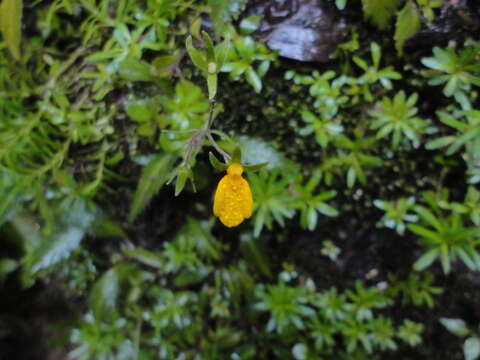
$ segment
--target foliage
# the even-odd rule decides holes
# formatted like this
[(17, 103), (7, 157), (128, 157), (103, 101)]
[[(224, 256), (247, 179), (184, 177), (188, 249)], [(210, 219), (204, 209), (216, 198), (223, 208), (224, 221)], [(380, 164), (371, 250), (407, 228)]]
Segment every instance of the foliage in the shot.
[(406, 222), (417, 222), (418, 216), (409, 211), (412, 211), (416, 200), (412, 197), (409, 198), (401, 198), (395, 201), (374, 200), (373, 204), (378, 208), (386, 212), (385, 213), (378, 223), (377, 225), (388, 228), (395, 229), (399, 235), (404, 235), (406, 228)]
[[(463, 320), (454, 314), (470, 312), (479, 286), (471, 278), (480, 268), (480, 145), (478, 96), (480, 47), (471, 26), (479, 20), (469, 1), (442, 3), (436, 0), (333, 0), (345, 24), (345, 38), (326, 64), (291, 62), (268, 49), (269, 26), (288, 25), (296, 4), (272, 2), (255, 15), (245, 0), (165, 1), (66, 0), (25, 2), (4, 0), (0, 4), (0, 180), (0, 286), (4, 295), (0, 320), (6, 352), (19, 359), (28, 358), (117, 359), (336, 359), (340, 360), (394, 358), (419, 351), (426, 357), (459, 358), (461, 350), (431, 340), (433, 326), (439, 322), (462, 339), (466, 360), (479, 358), (480, 340), (474, 319)], [(226, 170), (233, 161), (241, 164), (246, 173), (253, 195), (253, 218), (228, 230), (213, 216), (213, 196), (218, 179), (212, 170)], [(462, 31), (444, 31), (439, 42), (417, 45), (452, 19)], [(329, 29), (321, 33), (329, 42)]]
[(325, 173), (325, 178), (328, 185), (332, 182), (330, 173), (326, 171), (332, 169), (344, 169), (346, 174), (346, 182), (348, 188), (352, 188), (358, 179), (362, 184), (366, 184), (366, 168), (374, 168), (381, 165), (381, 159), (374, 155), (369, 154), (369, 152), (375, 145), (375, 137), (364, 137), (364, 133), (362, 129), (358, 128), (354, 132), (354, 139), (349, 138), (343, 134), (338, 137), (337, 144), (337, 156), (327, 159), (323, 166)]
[(283, 227), (285, 224), (284, 218), (292, 218), (295, 213), (293, 202), (294, 198), (288, 193), (288, 187), (291, 180), (287, 177), (282, 176), (279, 169), (269, 172), (264, 171), (260, 171), (258, 175), (253, 173), (249, 175), (249, 180), (251, 184), (252, 192), (255, 199), (254, 220), (254, 233), (257, 237), (261, 232), (264, 226), (271, 230), (274, 221)]
[(244, 77), (247, 82), (254, 88), (255, 92), (260, 93), (262, 89), (262, 79), (267, 73), (271, 64), (276, 58), (275, 54), (269, 52), (263, 44), (257, 42), (250, 36), (239, 36), (234, 33), (233, 45), (228, 55), (226, 63), (221, 67), (221, 71), (224, 72), (229, 73), (229, 77), (233, 80), (238, 81)]
[(472, 172), (471, 183), (477, 183), (479, 180), (476, 174), (477, 163), (480, 156), (480, 143), (477, 135), (480, 128), (480, 112), (477, 110), (470, 110), (466, 111), (462, 111), (461, 114), (466, 117), (466, 120), (460, 120), (458, 115), (456, 116), (443, 111), (436, 113), (442, 123), (456, 130), (456, 135), (445, 135), (431, 140), (426, 144), (426, 148), (432, 150), (440, 148), (447, 147), (446, 152), (447, 155), (451, 155), (463, 148), (465, 152), (463, 156), (469, 168)]
[(369, 19), (380, 29), (385, 29), (388, 25), (392, 16), (393, 16), (400, 2), (399, 0), (388, 0), (384, 1), (376, 0), (362, 0), (363, 11), (365, 18)]
[(439, 287), (431, 285), (434, 280), (432, 275), (428, 273), (423, 276), (412, 272), (407, 279), (398, 281), (395, 275), (389, 274), (389, 280), (392, 284), (388, 291), (393, 297), (401, 297), (402, 305), (412, 304), (416, 306), (421, 306), (425, 305), (432, 309), (435, 303), (433, 296), (440, 294), (444, 291)]
[(422, 255), (414, 264), (414, 268), (419, 271), (424, 269), (429, 266), (438, 258), (441, 262), (443, 272), (447, 274), (451, 271), (451, 265), (458, 257), (470, 270), (480, 270), (480, 256), (476, 248), (480, 244), (479, 235), (480, 228), (476, 226), (472, 226), (468, 224), (467, 219), (459, 213), (454, 211), (449, 212), (443, 211), (435, 204), (436, 200), (432, 193), (427, 193), (423, 195), (433, 210), (421, 205), (416, 205), (414, 209), (419, 218), (419, 224), (409, 224), (408, 229), (420, 237), (421, 243), (426, 247), (426, 251)]
[(328, 121), (322, 115), (320, 118), (311, 112), (307, 110), (302, 112), (302, 117), (303, 121), (308, 125), (301, 129), (300, 128), (299, 134), (303, 136), (308, 135), (314, 133), (317, 141), (323, 148), (327, 147), (329, 143), (332, 139), (343, 131), (343, 126), (333, 121)]
[(398, 337), (409, 344), (411, 346), (415, 346), (421, 343), (421, 339), (420, 335), (425, 327), (421, 324), (415, 323), (408, 319), (406, 319), (403, 325), (399, 328)]
[(383, 88), (388, 89), (392, 89), (393, 85), (391, 80), (398, 80), (402, 78), (401, 74), (394, 70), (393, 66), (388, 66), (380, 70), (380, 62), (382, 57), (381, 48), (376, 42), (371, 42), (370, 49), (372, 62), (372, 66), (369, 66), (367, 62), (358, 56), (354, 56), (353, 60), (357, 66), (361, 68), (364, 72), (363, 76), (360, 76), (356, 82), (357, 84), (362, 86), (363, 96), (368, 102), (373, 100), (372, 92), (370, 87), (377, 82), (380, 82)]
[(464, 342), (463, 347), (464, 360), (477, 360), (480, 356), (480, 337), (478, 331), (480, 331), (480, 326), (477, 331), (473, 331), (468, 328), (466, 323), (463, 319), (455, 318), (440, 318), (439, 320), (442, 325), (450, 332), (455, 335), (459, 337), (467, 337)]
[(22, 0), (3, 0), (0, 6), (0, 30), (6, 42), (12, 56), (18, 61), (20, 57), (21, 29), (21, 25), (23, 2)]
[(138, 187), (133, 199), (129, 217), (129, 221), (132, 222), (145, 207), (149, 203), (151, 199), (167, 181), (169, 176), (168, 172), (172, 167), (174, 158), (168, 154), (163, 154), (151, 159), (148, 165), (144, 169), (139, 181)]
[(327, 71), (323, 74), (319, 74), (318, 71), (313, 71), (311, 75), (298, 74), (292, 70), (288, 70), (285, 75), (285, 79), (289, 80), (293, 80), (295, 84), (310, 85), (309, 90), (310, 95), (315, 98), (314, 106), (322, 117), (322, 119), (328, 120), (332, 120), (338, 112), (339, 108), (348, 102), (349, 98), (342, 91), (343, 86), (348, 83), (348, 77), (342, 76), (335, 78), (335, 71)]
[(395, 151), (398, 147), (404, 135), (411, 143), (414, 147), (418, 147), (420, 143), (420, 136), (426, 126), (426, 121), (416, 116), (418, 109), (414, 106), (419, 96), (415, 93), (407, 98), (404, 92), (400, 90), (393, 99), (386, 97), (383, 98), (378, 106), (378, 110), (375, 109), (369, 113), (375, 118), (371, 125), (372, 129), (377, 130), (377, 138), (383, 138), (390, 135), (392, 138), (392, 147)]
[(420, 29), (421, 25), (421, 21), (419, 12), (416, 6), (413, 1), (407, 1), (402, 9), (398, 14), (396, 23), (395, 36), (394, 35), (395, 42), (395, 46), (399, 55), (403, 55), (403, 46), (405, 42), (408, 38), (416, 33)]
[(437, 0), (417, 0), (418, 5), (422, 11), (422, 13), (426, 20), (431, 23), (434, 20), (435, 16), (435, 9), (440, 8), (441, 6), (441, 1)]
[(320, 171), (315, 172), (305, 185), (298, 184), (293, 188), (298, 198), (294, 202), (293, 206), (300, 210), (301, 226), (311, 231), (312, 231), (316, 228), (318, 219), (318, 213), (328, 216), (337, 216), (338, 212), (335, 208), (325, 202), (335, 197), (335, 191), (324, 191), (314, 195), (315, 190), (320, 182), (322, 175)]
[(443, 91), (446, 97), (454, 96), (458, 100), (471, 90), (471, 85), (480, 86), (480, 78), (476, 75), (480, 69), (477, 59), (478, 48), (472, 47), (467, 47), (457, 54), (454, 48), (442, 49), (438, 47), (433, 47), (433, 57), (423, 58), (421, 63), (432, 70), (429, 85), (438, 85), (445, 84)]

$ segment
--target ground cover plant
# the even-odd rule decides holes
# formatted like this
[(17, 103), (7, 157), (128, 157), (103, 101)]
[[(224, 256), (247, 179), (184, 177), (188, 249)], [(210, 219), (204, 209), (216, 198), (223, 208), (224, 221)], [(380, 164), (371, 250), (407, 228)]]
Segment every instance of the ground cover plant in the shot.
[[(479, 359), (480, 355), (480, 121), (478, 90), (480, 83), (480, 7), (475, 1), (399, 0), (248, 1), (244, 0), (2, 0), (0, 7), (0, 237), (0, 359), (193, 359), (198, 360), (233, 359)], [(304, 61), (277, 42), (280, 25), (299, 26), (293, 20), (308, 5), (325, 14), (320, 62)]]

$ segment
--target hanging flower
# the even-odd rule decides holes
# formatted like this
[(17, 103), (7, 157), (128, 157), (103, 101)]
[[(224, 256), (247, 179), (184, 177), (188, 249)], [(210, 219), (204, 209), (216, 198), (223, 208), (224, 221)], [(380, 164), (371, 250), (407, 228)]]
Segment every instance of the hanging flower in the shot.
[(249, 184), (242, 176), (243, 170), (243, 166), (238, 163), (231, 163), (227, 169), (227, 174), (220, 181), (217, 188), (214, 199), (214, 207), (213, 211), (215, 216), (219, 217), (220, 220), (225, 226), (230, 227), (238, 226), (244, 219), (252, 217), (253, 199)]
[(213, 167), (220, 170), (228, 172), (220, 181), (215, 192), (213, 209), (214, 215), (218, 217), (223, 224), (228, 227), (233, 227), (237, 226), (252, 216), (253, 206), (253, 199), (249, 184), (242, 176), (243, 171), (257, 170), (266, 165), (265, 163), (254, 165), (243, 165), (240, 163), (241, 159), (241, 154), (238, 147), (233, 154), (232, 161), (227, 164), (221, 162), (210, 152), (210, 161)]

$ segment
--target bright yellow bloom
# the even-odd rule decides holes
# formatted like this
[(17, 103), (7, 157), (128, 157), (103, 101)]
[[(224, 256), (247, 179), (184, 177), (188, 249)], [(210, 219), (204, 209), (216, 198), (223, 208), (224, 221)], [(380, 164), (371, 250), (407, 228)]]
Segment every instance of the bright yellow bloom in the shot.
[(223, 224), (228, 227), (238, 226), (246, 218), (250, 218), (252, 214), (253, 204), (253, 200), (251, 191), (248, 182), (242, 177), (243, 169), (242, 165), (238, 163), (231, 163), (227, 169), (227, 174), (220, 181), (217, 188), (214, 199), (214, 215), (218, 217)]

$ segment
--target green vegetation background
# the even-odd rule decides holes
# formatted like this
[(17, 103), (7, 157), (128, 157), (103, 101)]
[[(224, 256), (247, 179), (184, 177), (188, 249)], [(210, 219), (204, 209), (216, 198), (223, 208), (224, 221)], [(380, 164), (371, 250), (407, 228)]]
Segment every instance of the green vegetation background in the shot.
[[(480, 112), (477, 88), (480, 84), (480, 44), (469, 35), (404, 55), (404, 41), (438, 20), (448, 6), (462, 6), (463, 2), (424, 0), (331, 0), (346, 21), (345, 38), (327, 64), (304, 64), (283, 59), (252, 37), (260, 18), (240, 16), (247, 5), (245, 0), (194, 1), (182, 0), (41, 0), (33, 1), (3, 0), (0, 6), (0, 275), (0, 359), (300, 359), (477, 359), (480, 355), (480, 253)], [(209, 150), (226, 159), (239, 145), (245, 164), (269, 163), (264, 169), (246, 174), (254, 196), (254, 215), (237, 228), (227, 229), (212, 215), (213, 190), (221, 177), (209, 163)]]

